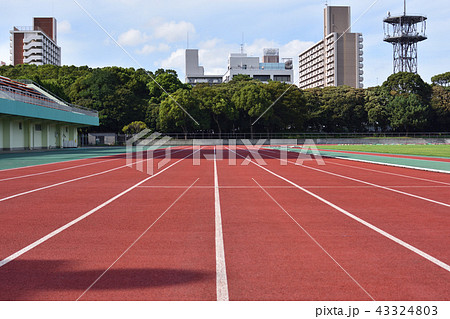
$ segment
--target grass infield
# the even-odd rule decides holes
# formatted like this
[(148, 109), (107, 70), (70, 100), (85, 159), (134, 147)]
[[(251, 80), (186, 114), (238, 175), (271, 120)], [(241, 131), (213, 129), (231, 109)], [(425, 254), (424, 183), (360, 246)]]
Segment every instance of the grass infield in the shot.
[(433, 145), (378, 145), (366, 144), (364, 145), (318, 145), (317, 148), (322, 149), (348, 151), (369, 152), (390, 154), (413, 155), (423, 156), (442, 157), (450, 158), (450, 145), (446, 144), (446, 145), (441, 144)]

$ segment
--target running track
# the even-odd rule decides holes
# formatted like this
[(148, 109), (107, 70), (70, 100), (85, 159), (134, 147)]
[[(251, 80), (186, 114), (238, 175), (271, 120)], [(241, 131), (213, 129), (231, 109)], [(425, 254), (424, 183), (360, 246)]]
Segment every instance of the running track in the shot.
[(127, 166), (124, 156), (113, 156), (0, 171), (0, 300), (378, 300), (449, 300), (450, 274), (449, 228), (450, 224), (450, 175), (327, 158), (324, 166), (314, 160), (297, 162), (298, 153), (290, 153), (286, 161), (280, 161), (278, 151), (260, 149), (256, 155), (243, 148), (235, 149), (204, 147), (200, 149), (173, 148), (170, 161), (158, 169), (157, 164), (164, 159), (164, 150), (156, 151), (153, 159), (154, 175), (149, 175)]

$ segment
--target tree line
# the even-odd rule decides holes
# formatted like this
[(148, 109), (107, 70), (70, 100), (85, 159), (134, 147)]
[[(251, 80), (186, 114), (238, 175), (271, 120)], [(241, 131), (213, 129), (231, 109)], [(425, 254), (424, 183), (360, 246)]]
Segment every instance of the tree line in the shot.
[(162, 69), (152, 72), (141, 69), (114, 67), (97, 68), (68, 66), (51, 66), (18, 65), (0, 67), (0, 75), (15, 79), (30, 79), (71, 103), (99, 111), (100, 126), (84, 129), (93, 132), (122, 132), (139, 126), (132, 122), (139, 122), (153, 130), (163, 132), (212, 132), (216, 133), (249, 132), (347, 132), (392, 131), (410, 132), (417, 131), (450, 131), (450, 72), (433, 76), (431, 85), (423, 81), (418, 74), (400, 73), (391, 75), (382, 85), (365, 89), (357, 89), (345, 86), (301, 90), (294, 85), (277, 82), (262, 83), (243, 75), (238, 75), (230, 82), (217, 85), (200, 84), (194, 87), (181, 82), (175, 71)]

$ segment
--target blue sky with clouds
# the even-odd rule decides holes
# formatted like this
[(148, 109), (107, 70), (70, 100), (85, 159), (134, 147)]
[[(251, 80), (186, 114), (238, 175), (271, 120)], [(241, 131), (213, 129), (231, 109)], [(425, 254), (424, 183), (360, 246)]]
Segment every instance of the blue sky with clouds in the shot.
[[(179, 0), (154, 1), (150, 0), (0, 0), (3, 15), (0, 21), (0, 60), (9, 62), (9, 31), (14, 26), (30, 26), (34, 16), (55, 16), (58, 22), (58, 45), (62, 47), (62, 64), (69, 65), (99, 67), (108, 66), (143, 67), (149, 70), (155, 70), (161, 67), (175, 69), (184, 80), (184, 50), (187, 45), (187, 34), (189, 34), (189, 48), (200, 48), (200, 63), (208, 74), (222, 74), (226, 71), (228, 53), (239, 52), (243, 33), (246, 53), (260, 57), (265, 47), (279, 47), (281, 57), (292, 57), (296, 63), (299, 53), (323, 37), (323, 11), (325, 0)], [(403, 10), (403, 0), (328, 0), (328, 5), (350, 5), (352, 14), (352, 32), (362, 32), (364, 39), (364, 87), (380, 84), (392, 73), (392, 45), (383, 42), (383, 19), (389, 10), (392, 14), (401, 14)], [(450, 5), (447, 0), (422, 1), (408, 0), (406, 12), (423, 14), (428, 17), (427, 26), (428, 40), (419, 44), (418, 72), (427, 83), (433, 75), (450, 71), (450, 45), (448, 33), (450, 26)], [(85, 8), (98, 22), (133, 58), (129, 56), (78, 6), (76, 2)]]

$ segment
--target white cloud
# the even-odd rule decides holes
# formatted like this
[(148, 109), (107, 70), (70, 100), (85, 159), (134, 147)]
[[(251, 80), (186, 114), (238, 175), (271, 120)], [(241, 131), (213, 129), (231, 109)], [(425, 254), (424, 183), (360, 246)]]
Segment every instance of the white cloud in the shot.
[(149, 38), (146, 34), (141, 32), (140, 30), (135, 29), (131, 29), (126, 32), (119, 35), (118, 39), (118, 43), (125, 46), (136, 46), (140, 44), (145, 43)]
[[(184, 70), (185, 64), (185, 50), (183, 49), (177, 49), (176, 51), (172, 52), (170, 56), (166, 59), (162, 61), (161, 60), (160, 66), (163, 68), (168, 69), (172, 69), (177, 70), (179, 77), (181, 75), (180, 70)], [(184, 71), (183, 74), (184, 76)]]
[(8, 41), (6, 42), (0, 43), (0, 61), (2, 61), (6, 63), (8, 65), (11, 63), (10, 58), (10, 51), (9, 53), (10, 47), (10, 42)]
[(156, 26), (154, 32), (154, 37), (164, 39), (168, 42), (174, 42), (181, 41), (186, 39), (188, 33), (191, 34), (195, 34), (195, 28), (193, 24), (189, 22), (182, 21), (178, 22), (171, 21), (171, 22), (162, 23)]
[(170, 50), (170, 46), (168, 44), (164, 43), (161, 43), (157, 46), (155, 46), (147, 44), (141, 49), (136, 51), (138, 54), (143, 55), (148, 55), (155, 52), (167, 52)]
[(57, 31), (59, 33), (64, 34), (68, 34), (72, 31), (70, 22), (66, 20), (58, 22)]

